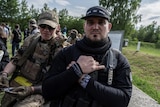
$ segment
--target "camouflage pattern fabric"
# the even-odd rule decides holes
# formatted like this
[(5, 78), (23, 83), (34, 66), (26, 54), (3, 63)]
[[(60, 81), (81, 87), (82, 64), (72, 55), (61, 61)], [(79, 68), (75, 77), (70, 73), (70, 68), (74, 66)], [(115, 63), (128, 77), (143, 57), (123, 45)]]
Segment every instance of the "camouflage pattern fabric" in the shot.
[(44, 107), (43, 104), (44, 104), (44, 100), (42, 96), (38, 94), (34, 95), (32, 95), (27, 97), (23, 100), (22, 101), (18, 101), (13, 107)]

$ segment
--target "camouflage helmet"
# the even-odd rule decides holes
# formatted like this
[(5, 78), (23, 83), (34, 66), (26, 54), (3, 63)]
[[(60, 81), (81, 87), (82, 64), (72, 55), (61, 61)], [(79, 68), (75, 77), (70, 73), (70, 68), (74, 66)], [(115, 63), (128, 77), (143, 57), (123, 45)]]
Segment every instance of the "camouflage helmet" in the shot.
[(78, 35), (78, 31), (76, 29), (72, 29), (70, 32), (72, 35), (72, 33), (76, 35), (77, 37)]
[(30, 26), (37, 27), (37, 23), (35, 19), (30, 19), (29, 22)]
[(70, 32), (70, 36), (72, 39), (76, 39), (78, 36), (78, 31), (76, 29), (72, 29)]

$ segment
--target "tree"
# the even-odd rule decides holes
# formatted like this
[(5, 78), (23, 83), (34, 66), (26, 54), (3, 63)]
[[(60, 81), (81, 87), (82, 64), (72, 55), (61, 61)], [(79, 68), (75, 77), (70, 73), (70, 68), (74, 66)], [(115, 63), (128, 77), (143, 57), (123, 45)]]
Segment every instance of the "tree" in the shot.
[(156, 43), (157, 42), (157, 38), (155, 34), (155, 27), (157, 23), (158, 22), (153, 22), (153, 23), (149, 25), (144, 29), (146, 29), (146, 33), (145, 37), (143, 41), (145, 42)]
[(50, 10), (47, 4), (45, 3), (44, 2), (43, 9), (42, 7), (41, 12), (43, 12), (47, 10)]
[(68, 11), (67, 9), (63, 9), (59, 11), (59, 20), (61, 25), (65, 25), (67, 23), (65, 23), (68, 19), (69, 18)]
[(21, 2), (20, 9), (20, 15), (19, 20), (21, 23), (20, 22), (21, 26), (21, 30), (23, 30), (28, 27), (28, 22), (31, 17), (29, 15), (29, 11), (26, 0), (22, 0)]
[(68, 27), (68, 22), (69, 18), (68, 11), (67, 9), (63, 9), (59, 11), (59, 22), (62, 30), (67, 24), (67, 29)]
[(133, 32), (130, 30), (134, 30), (134, 24), (135, 24), (139, 21), (141, 20), (141, 16), (140, 15), (136, 15), (136, 13), (138, 9), (140, 6), (141, 0), (99, 0), (99, 4), (104, 7), (108, 9), (111, 14), (111, 22), (113, 26), (112, 30), (125, 30), (125, 37), (128, 37), (133, 34), (129, 32)]
[(30, 15), (32, 19), (33, 18), (37, 20), (38, 18), (39, 13), (40, 15), (39, 9), (35, 9), (33, 4), (32, 6), (31, 4), (31, 7), (29, 11), (29, 17)]
[(135, 35), (139, 41), (147, 42), (154, 43), (158, 43), (159, 45), (160, 41), (160, 26), (157, 26), (157, 22), (153, 21), (152, 24), (151, 24), (147, 26), (143, 26), (141, 25), (139, 29), (138, 31), (137, 29), (137, 33)]
[(160, 26), (159, 26), (155, 29), (156, 41), (157, 39), (156, 43), (159, 43), (159, 47), (160, 45)]
[(79, 31), (77, 32), (83, 33), (83, 22), (84, 24), (83, 20), (82, 20), (78, 17), (69, 16), (68, 14), (68, 10), (66, 9), (61, 9), (63, 10), (59, 11), (59, 19), (60, 25), (62, 29), (66, 26), (68, 30), (75, 29)]
[(19, 4), (18, 0), (0, 0), (0, 5), (1, 3), (0, 10), (0, 22), (5, 22), (9, 23), (7, 22), (14, 23), (18, 21), (17, 18), (18, 17), (20, 12), (18, 11), (20, 10), (19, 7), (20, 4)]
[(68, 30), (75, 29), (80, 33), (82, 34), (84, 32), (83, 29), (83, 23), (85, 22), (78, 17), (69, 16), (69, 18), (67, 22), (66, 21), (67, 28)]
[(145, 27), (143, 26), (141, 26), (138, 31), (137, 35), (136, 35), (138, 40), (140, 41), (144, 41), (145, 36), (146, 34)]

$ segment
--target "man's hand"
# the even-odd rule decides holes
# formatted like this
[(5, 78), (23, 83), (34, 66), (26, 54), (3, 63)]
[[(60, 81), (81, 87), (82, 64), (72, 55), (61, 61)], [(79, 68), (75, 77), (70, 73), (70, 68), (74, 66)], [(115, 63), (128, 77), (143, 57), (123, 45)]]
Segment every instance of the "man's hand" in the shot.
[(105, 66), (104, 65), (100, 65), (99, 62), (98, 62), (95, 60), (94, 59), (92, 56), (80, 56), (77, 61), (78, 64), (80, 65), (81, 69), (84, 74), (88, 74), (97, 70), (104, 69), (105, 69)]
[(11, 90), (7, 92), (5, 92), (16, 97), (25, 97), (31, 95), (33, 92), (32, 87), (28, 86), (30, 87), (24, 86), (21, 86), (17, 87), (12, 87), (12, 90)]
[(0, 76), (0, 88), (4, 88), (9, 87), (9, 81), (7, 77), (7, 74), (3, 73), (1, 73)]

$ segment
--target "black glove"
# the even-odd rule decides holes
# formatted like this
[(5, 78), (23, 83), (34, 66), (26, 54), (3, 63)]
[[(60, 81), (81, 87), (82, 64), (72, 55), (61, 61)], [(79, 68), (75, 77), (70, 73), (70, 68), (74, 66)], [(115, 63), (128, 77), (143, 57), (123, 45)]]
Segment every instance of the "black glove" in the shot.
[(23, 97), (29, 96), (29, 95), (33, 94), (33, 91), (31, 87), (29, 86), (30, 87), (24, 86), (21, 86), (17, 87), (12, 87), (12, 90), (11, 90), (7, 92), (5, 92), (16, 97), (22, 98)]
[(7, 74), (5, 73), (1, 73), (0, 76), (0, 88), (10, 87), (9, 86), (9, 81), (7, 77)]

